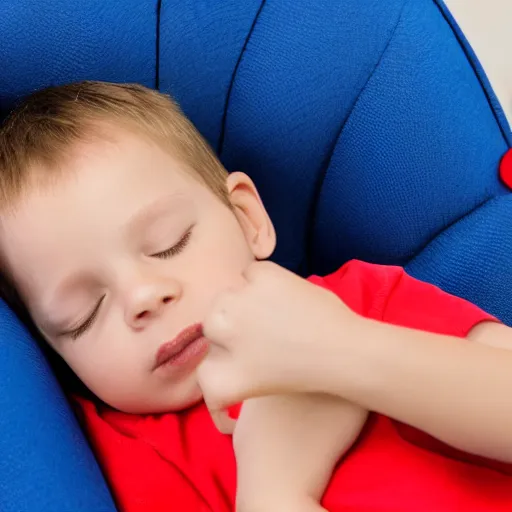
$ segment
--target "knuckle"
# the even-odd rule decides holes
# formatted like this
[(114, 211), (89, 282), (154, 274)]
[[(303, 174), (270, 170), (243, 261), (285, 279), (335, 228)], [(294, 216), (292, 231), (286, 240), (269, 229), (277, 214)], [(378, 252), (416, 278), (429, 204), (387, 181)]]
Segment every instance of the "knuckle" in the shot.
[(226, 340), (233, 336), (238, 316), (238, 306), (233, 294), (228, 295), (230, 296), (225, 296), (221, 301), (216, 303), (210, 311), (203, 322), (203, 330), (206, 337), (217, 337)]
[(226, 308), (218, 304), (213, 307), (203, 322), (203, 330), (208, 338), (208, 333), (213, 334), (221, 334), (225, 330), (229, 323), (228, 314)]

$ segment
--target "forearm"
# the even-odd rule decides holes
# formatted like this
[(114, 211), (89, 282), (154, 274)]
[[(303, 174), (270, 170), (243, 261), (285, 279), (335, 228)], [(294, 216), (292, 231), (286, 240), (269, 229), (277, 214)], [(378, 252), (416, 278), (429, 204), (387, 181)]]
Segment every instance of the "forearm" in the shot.
[[(348, 338), (345, 326), (339, 325), (339, 335), (326, 340), (326, 351), (315, 350), (318, 360), (316, 365), (318, 390), (347, 398), (365, 408), (385, 415), (420, 429), (448, 444), (463, 451), (506, 462), (512, 462), (512, 351), (501, 348), (504, 343), (490, 341), (488, 345), (467, 340), (406, 329), (362, 319), (364, 323), (357, 326), (354, 336), (356, 343), (338, 342)], [(508, 329), (502, 326), (501, 336), (510, 336)]]
[[(239, 431), (235, 431), (234, 444), (238, 468), (237, 504), (240, 511), (273, 510), (320, 510), (319, 504), (336, 464), (357, 438), (366, 420), (367, 413), (358, 406), (330, 396), (313, 395), (290, 395), (262, 398), (247, 402), (243, 408)], [(252, 435), (245, 434), (243, 429), (251, 429)]]

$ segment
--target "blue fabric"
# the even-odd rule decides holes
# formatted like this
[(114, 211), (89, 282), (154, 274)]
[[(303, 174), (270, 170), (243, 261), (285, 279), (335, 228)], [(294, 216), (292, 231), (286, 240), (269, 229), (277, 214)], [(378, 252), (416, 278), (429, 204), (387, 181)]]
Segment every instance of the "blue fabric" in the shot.
[(446, 291), (465, 298), (476, 304), (486, 304), (486, 310), (497, 317), (507, 319), (509, 324), (512, 317), (511, 285), (512, 281), (511, 249), (512, 245), (512, 195), (508, 194), (491, 199), (447, 228), (428, 244), (426, 248), (406, 265), (406, 269), (411, 275), (436, 284)]
[(322, 174), (340, 129), (370, 74), (376, 65), (391, 35), (404, 1), (396, 0), (384, 3), (378, 0), (346, 0), (342, 2), (298, 0), (294, 2), (268, 2), (263, 7), (236, 74), (228, 104), (223, 145), (218, 149), (228, 169), (245, 171), (253, 177), (277, 229), (278, 243), (274, 258), (277, 262), (302, 273), (307, 273), (306, 239)]
[(0, 302), (0, 510), (4, 512), (56, 512), (60, 511), (87, 512), (109, 512), (114, 510), (113, 503), (94, 458), (46, 360), (42, 356), (41, 350), (21, 325), (7, 310), (6, 305)]
[(509, 146), (512, 146), (512, 135), (511, 126), (505, 115), (504, 111), (497, 98), (484, 71), (482, 66), (464, 34), (456, 22), (446, 5), (442, 0), (435, 0), (435, 1), (446, 20), (452, 29), (460, 44), (462, 49), (466, 54), (469, 63), (473, 68), (480, 81), (482, 88), (497, 119), (499, 127)]
[[(386, 49), (345, 124), (335, 148), (319, 199), (313, 242), (315, 269), (322, 273), (338, 267), (340, 258), (346, 260), (354, 257), (368, 261), (403, 265), (426, 246), (428, 242), (448, 226), (493, 196), (509, 192), (498, 180), (499, 161), (507, 149), (508, 145), (474, 70), (466, 61), (464, 52), (435, 4), (430, 2), (408, 2)], [(438, 49), (442, 40), (442, 59)]]
[[(494, 94), (467, 41), (440, 0), (243, 0), (19, 0), (0, 3), (0, 109), (5, 113), (20, 96), (45, 85), (85, 79), (142, 83), (172, 93), (221, 157), (228, 169), (246, 171), (255, 179), (276, 226), (279, 241), (274, 260), (302, 274), (328, 272), (354, 257), (376, 262), (404, 264), (410, 273), (470, 300), (512, 325), (512, 268), (507, 259), (512, 250), (512, 198), (497, 176), (499, 161), (512, 142), (512, 134)], [(0, 508), (1, 512), (114, 511), (114, 506), (97, 465), (40, 349), (4, 305), (0, 305)]]
[(214, 0), (199, 2), (195, 0), (168, 0), (162, 3), (160, 21), (159, 88), (164, 91), (171, 92), (173, 96), (180, 104), (185, 114), (193, 120), (203, 135), (214, 148), (218, 147), (229, 88), (240, 55), (252, 26), (258, 15), (262, 0), (245, 0), (241, 2), (219, 2)]
[(0, 109), (10, 108), (16, 99), (36, 89), (49, 85), (93, 78), (99, 80), (118, 82), (138, 82), (148, 86), (156, 86), (157, 14), (157, 0), (146, 0), (142, 2), (133, 0), (17, 0), (0, 2)]

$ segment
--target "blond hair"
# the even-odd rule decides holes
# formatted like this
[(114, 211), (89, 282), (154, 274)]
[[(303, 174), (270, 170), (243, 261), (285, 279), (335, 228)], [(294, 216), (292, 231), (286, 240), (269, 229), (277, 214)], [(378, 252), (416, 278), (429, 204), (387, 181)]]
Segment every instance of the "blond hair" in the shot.
[(119, 84), (89, 81), (50, 87), (29, 95), (8, 118), (0, 130), (0, 208), (13, 204), (33, 181), (34, 168), (38, 166), (38, 180), (55, 180), (64, 168), (63, 162), (78, 143), (100, 137), (98, 127), (103, 123), (123, 126), (149, 138), (193, 170), (199, 179), (224, 202), (228, 204), (226, 185), (227, 173), (208, 144), (169, 96), (136, 84)]

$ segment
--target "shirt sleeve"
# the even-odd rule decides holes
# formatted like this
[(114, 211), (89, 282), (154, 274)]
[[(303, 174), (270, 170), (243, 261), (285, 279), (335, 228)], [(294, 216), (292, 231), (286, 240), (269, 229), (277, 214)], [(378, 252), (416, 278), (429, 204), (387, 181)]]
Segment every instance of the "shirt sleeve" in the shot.
[(309, 280), (335, 293), (352, 309), (360, 315), (387, 323), (434, 333), (462, 337), (466, 337), (473, 327), (484, 321), (496, 321), (496, 319), (468, 301), (446, 293), (436, 286), (415, 279), (407, 274), (402, 267), (377, 265), (354, 260), (341, 267), (337, 272), (323, 278), (314, 276)]

